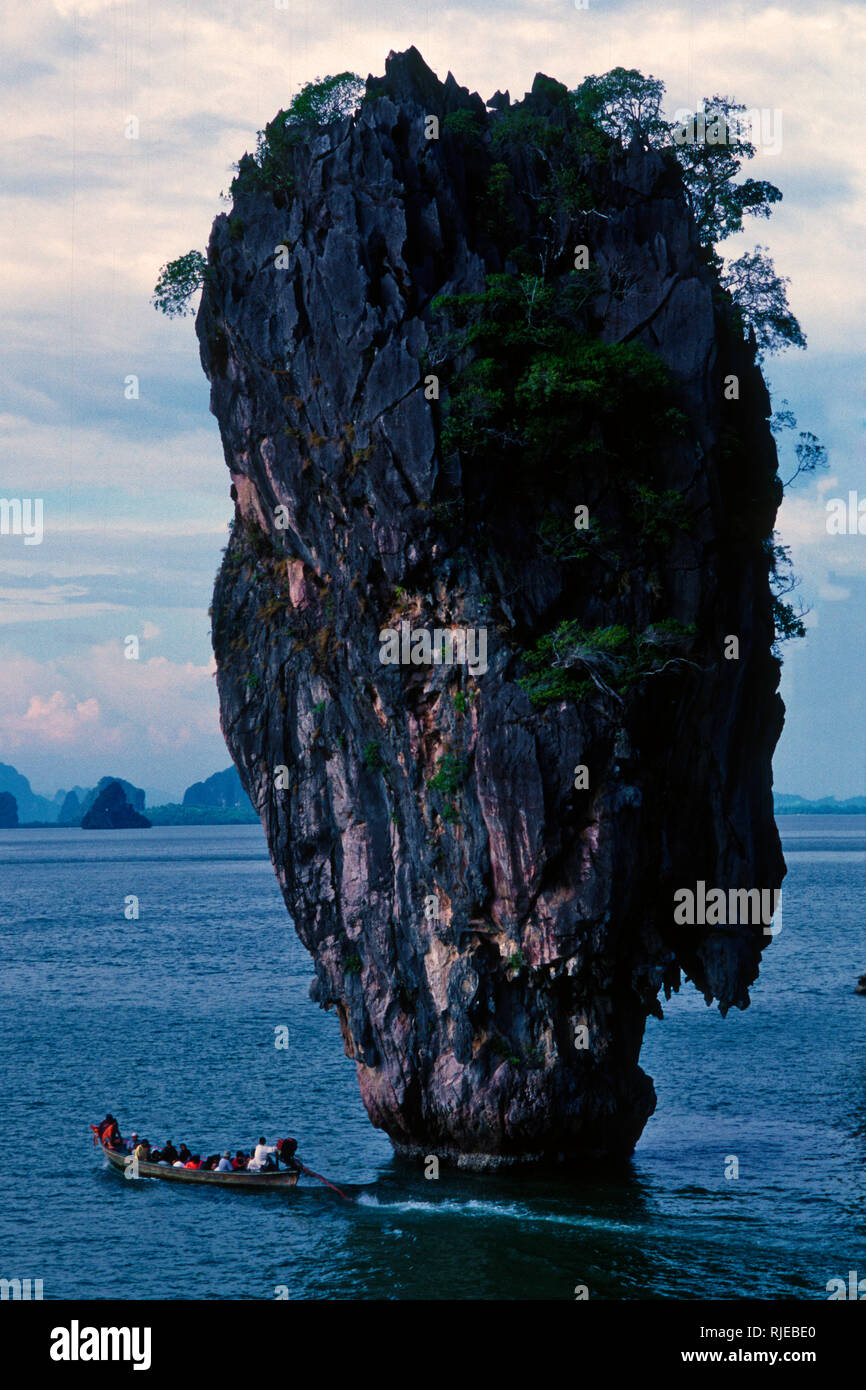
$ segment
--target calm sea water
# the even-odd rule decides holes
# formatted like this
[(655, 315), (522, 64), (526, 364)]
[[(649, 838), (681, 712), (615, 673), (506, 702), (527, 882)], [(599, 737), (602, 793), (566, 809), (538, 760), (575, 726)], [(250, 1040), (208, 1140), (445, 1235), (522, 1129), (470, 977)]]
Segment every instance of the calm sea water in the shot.
[[(866, 817), (780, 818), (788, 866), (782, 932), (768, 949), (750, 1009), (721, 1018), (687, 985), (648, 1026), (642, 1064), (654, 1078), (660, 1101), (632, 1160), (622, 1171), (580, 1177), (442, 1175), (437, 1183), (395, 1160), (386, 1137), (369, 1126), (334, 1018), (307, 998), (312, 968), (287, 919), (259, 827), (155, 828), (148, 832), (0, 831), (0, 1276), (43, 1278), (45, 1298), (270, 1299), (283, 1284), (294, 1298), (573, 1298), (578, 1283), (600, 1298), (825, 1298), (828, 1279), (866, 1268), (866, 999), (852, 992), (866, 966)], [(108, 1109), (156, 1142), (169, 1138), (210, 1152), (292, 1132), (307, 1164), (331, 1177), (356, 1199), (349, 1205), (306, 1178), (293, 1194), (187, 1191), (154, 1181), (128, 1181), (106, 1168), (87, 1127)], [(124, 920), (125, 898), (140, 898), (140, 920)], [(273, 1046), (280, 1025), (289, 1028), (289, 1050)], [(739, 1178), (725, 1179), (728, 1155), (739, 1160)]]

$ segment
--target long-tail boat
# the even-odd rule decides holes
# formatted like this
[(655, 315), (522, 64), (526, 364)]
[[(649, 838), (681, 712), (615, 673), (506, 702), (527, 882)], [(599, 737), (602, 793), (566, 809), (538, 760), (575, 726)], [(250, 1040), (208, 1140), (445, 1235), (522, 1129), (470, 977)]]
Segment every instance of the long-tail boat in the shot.
[(293, 1188), (297, 1184), (299, 1173), (291, 1170), (266, 1170), (259, 1172), (240, 1170), (229, 1172), (190, 1169), (137, 1160), (130, 1154), (110, 1149), (100, 1140), (100, 1146), (110, 1165), (114, 1168), (132, 1176), (161, 1179), (175, 1182), (256, 1190)]

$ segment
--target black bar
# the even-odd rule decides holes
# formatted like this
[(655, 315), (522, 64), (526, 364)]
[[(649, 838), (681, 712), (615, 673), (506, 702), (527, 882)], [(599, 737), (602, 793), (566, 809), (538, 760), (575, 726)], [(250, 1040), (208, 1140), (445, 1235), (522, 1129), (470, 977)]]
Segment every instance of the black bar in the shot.
[[(833, 1301), (615, 1302), (600, 1301), (501, 1303), (490, 1301), (227, 1301), (223, 1302), (122, 1300), (6, 1302), (0, 1312), (5, 1363), (20, 1356), (24, 1365), (54, 1378), (91, 1372), (100, 1364), (125, 1373), (139, 1360), (142, 1370), (175, 1386), (261, 1382), (277, 1373), (308, 1380), (317, 1362), (330, 1382), (341, 1367), (386, 1382), (453, 1380), (464, 1385), (467, 1372), (477, 1363), (490, 1386), (490, 1373), (499, 1363), (513, 1382), (521, 1364), (576, 1385), (592, 1368), (654, 1374), (677, 1366), (698, 1373), (712, 1363), (731, 1370), (801, 1366), (826, 1377), (851, 1365), (863, 1347), (863, 1316)], [(117, 1337), (117, 1352), (128, 1351), (128, 1360), (53, 1360), (51, 1351), (103, 1349), (89, 1329), (129, 1329), (129, 1338)], [(103, 1346), (109, 1357), (115, 1347), (109, 1335)]]

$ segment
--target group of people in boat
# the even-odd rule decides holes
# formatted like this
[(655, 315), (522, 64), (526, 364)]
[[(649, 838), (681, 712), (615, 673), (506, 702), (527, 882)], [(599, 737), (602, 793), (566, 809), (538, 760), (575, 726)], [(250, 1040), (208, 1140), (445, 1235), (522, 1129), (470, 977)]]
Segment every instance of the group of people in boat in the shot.
[(238, 1149), (233, 1158), (229, 1150), (205, 1157), (198, 1153), (192, 1153), (184, 1142), (176, 1149), (170, 1139), (160, 1148), (153, 1148), (146, 1138), (140, 1138), (135, 1131), (127, 1140), (121, 1136), (116, 1118), (108, 1113), (103, 1121), (91, 1127), (97, 1139), (112, 1151), (133, 1155), (141, 1162), (192, 1170), (227, 1172), (244, 1171), (254, 1173), (276, 1171), (281, 1163), (291, 1171), (300, 1171), (300, 1164), (295, 1158), (298, 1142), (292, 1138), (281, 1139), (274, 1145), (268, 1145), (264, 1136), (260, 1137), (258, 1143), (248, 1152)]

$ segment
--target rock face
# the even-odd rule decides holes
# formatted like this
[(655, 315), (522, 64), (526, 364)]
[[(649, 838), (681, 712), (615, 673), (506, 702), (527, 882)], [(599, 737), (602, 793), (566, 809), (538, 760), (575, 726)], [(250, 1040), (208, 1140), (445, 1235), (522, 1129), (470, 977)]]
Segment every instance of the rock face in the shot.
[[(288, 153), (293, 193), (248, 187), (213, 225), (197, 332), (236, 501), (236, 519), (214, 593), (213, 632), (224, 735), (268, 836), (273, 863), (297, 932), (315, 961), (314, 999), (336, 1012), (369, 1116), (403, 1154), (447, 1156), (468, 1167), (630, 1152), (655, 1104), (654, 1086), (638, 1065), (645, 1020), (684, 973), (720, 1008), (745, 1007), (767, 937), (759, 924), (730, 929), (674, 923), (673, 892), (696, 884), (777, 889), (784, 871), (772, 808), (771, 755), (782, 724), (766, 551), (780, 495), (765, 386), (694, 234), (675, 164), (649, 149), (590, 148), (552, 182), (532, 122), (565, 128), (561, 87), (541, 77), (518, 107), (499, 95), (492, 113), (450, 77), (442, 85), (413, 51), (389, 57), (385, 78), (371, 82), (360, 114), (312, 134)], [(520, 439), (500, 423), (466, 335), (449, 338), (436, 295), (482, 295), (488, 274), (506, 276), (536, 410)], [(485, 634), (486, 663), (382, 662), (386, 628), (405, 641), (436, 629)], [(571, 293), (576, 246), (587, 246), (591, 273), (573, 300), (574, 352), (545, 357), (546, 290)], [(508, 335), (490, 334), (489, 354), (510, 351)], [(441, 121), (440, 139), (424, 138), (428, 114)], [(574, 530), (579, 505), (588, 507), (590, 530)], [(725, 399), (728, 376), (738, 377), (738, 399)], [(651, 353), (665, 386), (635, 350)]]
[(106, 829), (151, 828), (151, 822), (132, 807), (127, 800), (123, 787), (119, 781), (112, 781), (101, 790), (81, 821), (81, 829)]
[(13, 828), (18, 827), (18, 809), (15, 797), (10, 792), (0, 792), (0, 829)]

